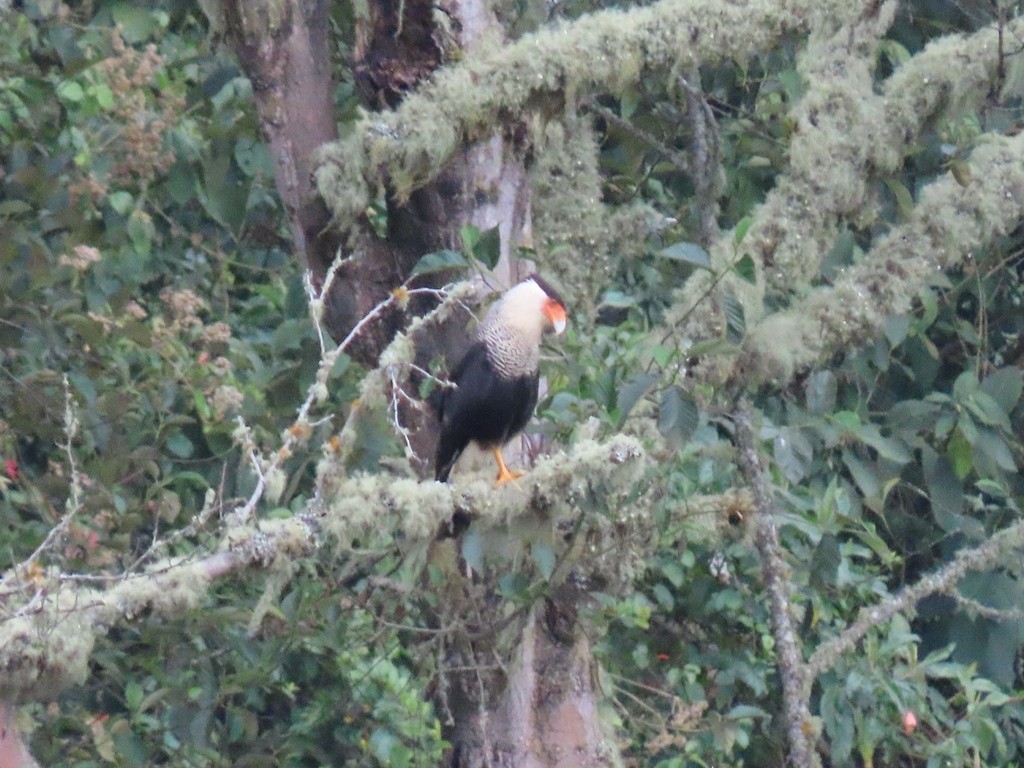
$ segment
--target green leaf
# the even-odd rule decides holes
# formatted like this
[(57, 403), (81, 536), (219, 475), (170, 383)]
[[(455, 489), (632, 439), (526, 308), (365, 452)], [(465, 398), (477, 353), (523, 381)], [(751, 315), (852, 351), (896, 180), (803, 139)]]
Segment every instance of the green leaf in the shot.
[(657, 345), (651, 349), (651, 355), (653, 360), (663, 369), (667, 367), (679, 352), (678, 347), (663, 345)]
[(789, 101), (793, 104), (800, 99), (805, 91), (805, 86), (804, 79), (798, 70), (794, 69), (784, 69), (779, 71), (777, 76), (780, 84), (783, 88)]
[(854, 234), (847, 229), (843, 229), (838, 234), (834, 245), (823, 257), (821, 265), (821, 275), (827, 279), (833, 279), (838, 276), (841, 270), (853, 262), (856, 248), (856, 240)]
[(622, 93), (620, 97), (620, 113), (621, 117), (628, 120), (635, 112), (640, 102), (641, 97), (641, 93), (639, 89), (635, 87), (627, 87)]
[(926, 486), (934, 518), (943, 530), (950, 533), (956, 532), (974, 536), (982, 535), (984, 531), (979, 522), (964, 515), (965, 501), (963, 484), (956, 475), (949, 461), (926, 445), (922, 450), (922, 467)]
[(733, 270), (737, 275), (750, 284), (755, 285), (757, 281), (756, 274), (756, 267), (754, 261), (750, 254), (746, 254), (733, 265)]
[(443, 250), (424, 255), (412, 269), (411, 276), (431, 274), (456, 269), (464, 269), (469, 266), (467, 261), (460, 253), (450, 250)]
[(808, 473), (812, 464), (814, 452), (811, 444), (799, 429), (784, 427), (779, 430), (773, 444), (773, 455), (776, 463), (783, 474), (791, 483), (799, 483)]
[(369, 744), (372, 753), (382, 765), (392, 765), (391, 761), (392, 751), (402, 744), (394, 734), (387, 730), (378, 728), (370, 735)]
[(975, 438), (972, 442), (972, 446), (978, 450), (997, 465), (1001, 469), (1008, 472), (1016, 472), (1016, 465), (1011, 450), (1001, 435), (995, 430), (988, 428), (980, 428)]
[(813, 585), (820, 588), (831, 588), (836, 586), (838, 571), (842, 558), (838, 539), (833, 534), (825, 533), (821, 537), (812, 557), (810, 568), (810, 578)]
[(500, 258), (501, 244), (499, 227), (496, 226), (481, 232), (476, 246), (472, 252), (473, 256), (483, 263), (490, 269), (494, 269)]
[(136, 681), (130, 681), (125, 687), (125, 700), (126, 708), (134, 713), (138, 711), (144, 695), (142, 687)]
[(712, 266), (709, 254), (704, 248), (693, 242), (680, 241), (664, 248), (657, 253), (658, 256), (672, 260), (689, 264), (696, 267), (710, 270)]
[(861, 425), (861, 421), (859, 416), (856, 412), (850, 411), (839, 411), (832, 415), (832, 420), (839, 426), (844, 429), (855, 433), (860, 431)]
[(946, 447), (946, 455), (952, 465), (955, 475), (961, 480), (965, 479), (974, 466), (973, 453), (972, 447), (960, 430), (955, 430)]
[(154, 231), (152, 220), (149, 215), (140, 210), (135, 210), (129, 218), (127, 225), (127, 232), (137, 254), (149, 255), (152, 249), (152, 242)]
[(616, 406), (619, 413), (619, 427), (623, 424), (631, 411), (636, 404), (658, 380), (659, 376), (653, 373), (640, 373), (620, 388), (617, 393), (616, 400)]
[(724, 298), (724, 307), (727, 325), (727, 338), (730, 342), (738, 344), (744, 336), (746, 331), (745, 318), (745, 312), (742, 304), (733, 294), (727, 294)]
[(212, 415), (212, 411), (205, 396), (202, 391), (198, 389), (193, 392), (194, 403), (198, 414), (204, 420), (210, 420)]
[(81, 102), (85, 96), (84, 90), (79, 83), (72, 81), (64, 81), (58, 85), (56, 92), (59, 98), (65, 101), (74, 103)]
[(166, 442), (166, 447), (169, 452), (180, 458), (188, 458), (192, 456), (194, 449), (192, 442), (180, 431), (171, 435)]
[(599, 306), (614, 308), (627, 308), (636, 306), (637, 302), (634, 298), (618, 290), (609, 290), (605, 292)]
[(895, 199), (896, 207), (902, 219), (907, 219), (912, 215), (914, 206), (913, 196), (907, 188), (901, 181), (894, 179), (890, 179), (885, 182)]
[(747, 216), (740, 220), (737, 224), (734, 230), (734, 244), (739, 245), (745, 237), (750, 227), (754, 220), (752, 216)]
[(904, 443), (898, 439), (882, 436), (878, 426), (874, 424), (865, 424), (856, 432), (860, 440), (875, 450), (881, 458), (901, 465), (909, 463), (913, 457), (911, 453)]
[(249, 177), (260, 176), (264, 178), (273, 178), (274, 171), (269, 151), (266, 144), (250, 136), (242, 136), (236, 142), (234, 149), (235, 160), (241, 170)]
[(974, 370), (967, 370), (960, 374), (954, 382), (953, 391), (954, 400), (962, 404), (966, 404), (971, 395), (979, 389), (978, 381)]
[(309, 322), (304, 318), (302, 319), (290, 319), (280, 323), (271, 336), (272, 348), (279, 353), (288, 350), (298, 349), (304, 339), (311, 337), (311, 330)]
[(151, 11), (126, 4), (118, 4), (111, 10), (115, 22), (121, 27), (122, 34), (127, 42), (134, 44), (145, 42), (159, 29), (159, 20)]
[(653, 595), (661, 607), (668, 611), (674, 610), (675, 605), (675, 601), (671, 592), (663, 583), (654, 584), (652, 591)]
[(510, 572), (499, 580), (499, 594), (507, 599), (514, 600), (519, 600), (528, 596), (529, 588), (529, 582), (523, 574), (518, 572)]
[(90, 94), (101, 108), (105, 110), (109, 109), (114, 106), (115, 99), (112, 91), (110, 87), (103, 82), (94, 86), (89, 89)]
[(466, 565), (469, 569), (478, 573), (482, 572), (484, 568), (483, 555), (483, 540), (477, 528), (471, 526), (462, 537), (461, 548), (461, 552)]
[(843, 451), (843, 461), (850, 473), (854, 481), (866, 499), (881, 499), (882, 483), (877, 469), (873, 464), (862, 459), (850, 451)]
[(1011, 433), (1012, 429), (1008, 414), (1002, 408), (996, 400), (985, 392), (980, 389), (968, 397), (965, 404), (972, 414), (982, 423), (988, 426), (997, 427)]
[(985, 378), (981, 385), (981, 390), (995, 401), (1005, 413), (1010, 413), (1019, 401), (1024, 389), (1024, 371), (1014, 367), (1005, 367)]
[(1003, 484), (994, 480), (982, 478), (978, 480), (975, 485), (980, 491), (1000, 500), (1005, 500), (1011, 498), (1011, 494), (1008, 488)]
[(699, 425), (699, 413), (696, 403), (690, 395), (677, 386), (667, 387), (663, 392), (659, 406), (658, 423), (659, 431), (674, 445), (679, 446), (686, 442), (693, 434)]
[(744, 704), (740, 704), (733, 707), (726, 713), (725, 718), (736, 720), (743, 719), (762, 719), (767, 720), (771, 719), (771, 715), (763, 709), (756, 706)]
[(551, 546), (545, 543), (537, 542), (531, 543), (531, 555), (540, 572), (544, 579), (550, 579), (555, 567), (556, 561), (555, 553)]
[(903, 315), (889, 315), (885, 320), (883, 326), (883, 332), (889, 342), (891, 348), (895, 348), (901, 344), (906, 338), (910, 330), (912, 319), (909, 315), (901, 314)]
[(835, 408), (837, 395), (838, 385), (836, 377), (832, 371), (816, 371), (809, 376), (806, 384), (805, 393), (807, 408), (813, 415), (824, 415), (830, 412)]
[(921, 331), (925, 330), (933, 324), (938, 315), (938, 301), (934, 290), (928, 289), (924, 289), (918, 295), (923, 310), (921, 318), (917, 321), (916, 330)]
[(477, 226), (469, 224), (460, 228), (460, 239), (465, 253), (472, 255), (480, 238), (481, 232)]
[(217, 221), (233, 231), (237, 231), (244, 219), (249, 196), (250, 181), (236, 171), (231, 153), (212, 154), (203, 165), (203, 184), (200, 197), (208, 213)]
[(663, 576), (676, 588), (680, 588), (685, 581), (685, 575), (683, 570), (679, 563), (672, 560), (662, 563), (660, 570)]
[(878, 53), (888, 59), (894, 68), (898, 67), (909, 61), (911, 55), (907, 48), (896, 40), (888, 39), (879, 42), (878, 49)]
[(897, 555), (891, 550), (884, 540), (878, 533), (874, 525), (865, 521), (861, 521), (862, 528), (853, 532), (856, 537), (864, 544), (871, 549), (881, 562), (887, 566), (891, 566), (897, 559)]

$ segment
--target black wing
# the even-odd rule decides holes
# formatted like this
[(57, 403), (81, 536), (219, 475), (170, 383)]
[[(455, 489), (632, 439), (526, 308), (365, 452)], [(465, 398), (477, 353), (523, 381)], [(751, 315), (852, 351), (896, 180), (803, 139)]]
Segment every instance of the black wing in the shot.
[(435, 462), (435, 476), (438, 481), (446, 482), (453, 466), (470, 441), (476, 441), (484, 447), (501, 446), (515, 434), (523, 429), (533, 413), (538, 397), (538, 375), (510, 379), (500, 376), (491, 364), (484, 343), (479, 341), (471, 346), (452, 374), (451, 378), (457, 388), (445, 390), (439, 408), (441, 431)]

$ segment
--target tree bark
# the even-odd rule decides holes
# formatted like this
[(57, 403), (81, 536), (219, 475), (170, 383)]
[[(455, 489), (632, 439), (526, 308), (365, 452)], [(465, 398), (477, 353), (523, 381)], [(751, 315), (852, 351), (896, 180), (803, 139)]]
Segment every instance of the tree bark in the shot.
[(615, 765), (616, 748), (605, 739), (597, 707), (599, 693), (593, 688), (596, 674), (588, 640), (578, 628), (574, 615), (579, 592), (565, 588), (536, 605), (529, 613), (506, 676), (479, 671), (488, 667), (487, 654), (478, 652), (472, 656), (475, 669), (451, 675), (455, 683), (449, 704), (455, 723), (446, 736), (452, 745), (444, 763), (451, 768), (580, 768), (598, 768)]
[(332, 81), (327, 0), (287, 0), (283, 2), (226, 0), (223, 5), (226, 28), (240, 64), (252, 83), (261, 129), (269, 145), (275, 172), (276, 187), (289, 219), (294, 245), (298, 254), (305, 257), (314, 274), (322, 278), (333, 259), (336, 242), (325, 229), (328, 222), (327, 211), (314, 193), (312, 178), (315, 151), (322, 144), (337, 138), (332, 95)]
[(13, 705), (0, 702), (0, 768), (38, 768), (38, 764), (30, 754), (22, 739), (15, 722)]
[[(406, 278), (417, 257), (402, 253), (393, 244), (374, 238), (365, 216), (342, 230), (331, 223), (329, 212), (315, 191), (312, 176), (318, 147), (338, 137), (334, 111), (327, 0), (225, 0), (222, 9), (228, 36), (241, 65), (252, 84), (261, 130), (271, 150), (277, 189), (289, 221), (296, 255), (305, 260), (314, 288), (321, 289), (328, 269), (339, 255), (352, 256), (339, 271), (325, 300), (324, 323), (335, 340), (343, 339), (351, 328)], [(396, 309), (383, 315), (379, 322), (367, 327), (350, 349), (351, 356), (372, 367), (378, 355), (405, 321), (404, 313)]]

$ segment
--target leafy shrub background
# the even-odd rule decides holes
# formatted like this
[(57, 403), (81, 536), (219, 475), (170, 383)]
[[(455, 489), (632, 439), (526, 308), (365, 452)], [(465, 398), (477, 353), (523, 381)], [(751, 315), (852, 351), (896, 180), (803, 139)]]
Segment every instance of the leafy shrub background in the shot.
[[(191, 4), (110, 3), (8, 12), (0, 47), (0, 265), (0, 405), (0, 557), (5, 568), (29, 555), (62, 514), (71, 472), (65, 451), (65, 396), (74, 400), (81, 426), (71, 447), (86, 493), (58, 563), (63, 570), (125, 569), (160, 535), (193, 524), (214, 489), (220, 506), (244, 495), (254, 481), (232, 440), (238, 414), (268, 443), (288, 424), (316, 369), (320, 349), (310, 324), (300, 265), (292, 258), (246, 81)], [(677, 387), (689, 363), (654, 332), (678, 284), (700, 264), (692, 181), (636, 132), (607, 120), (601, 169), (610, 201), (646, 200), (677, 222), (651, 237), (642, 254), (618, 259), (595, 324), (576, 324), (549, 367), (551, 387), (536, 427), (557, 440), (636, 429), (658, 453), (655, 543), (635, 592), (597, 596), (591, 609), (604, 686), (630, 765), (782, 765), (785, 744), (772, 717), (781, 709), (768, 618), (746, 520), (710, 518), (694, 500), (738, 486), (727, 417)], [(1021, 232), (1016, 232), (918, 295), (914, 314), (890, 318), (883, 338), (782, 390), (750, 392), (774, 449), (773, 477), (788, 503), (781, 536), (792, 561), (802, 644), (809, 650), (856, 614), (1019, 515), (1022, 414)], [(426, 702), (439, 684), (421, 592), (373, 592), (370, 576), (416, 584), (416, 571), (395, 543), (373, 542), (371, 548), (302, 561), (257, 627), (249, 624), (264, 587), (242, 579), (221, 585), (203, 610), (174, 622), (139, 620), (112, 633), (93, 657), (90, 681), (54, 702), (24, 708), (38, 760), (61, 765), (437, 765), (445, 714)], [(957, 595), (929, 598), (914, 620), (884, 624), (816, 688), (814, 704), (835, 765), (1017, 764), (1024, 748), (1019, 666), (1023, 599), (1018, 571), (1009, 568), (966, 578)], [(703, 71), (701, 81), (718, 118), (724, 167), (721, 225), (734, 227), (762, 198), (786, 163), (786, 106), (801, 93), (794, 42), (756, 60)], [(839, 237), (818, 280), (824, 284), (858, 258), (865, 234), (901, 220), (919, 187), (957, 165), (983, 127), (1018, 122), (1020, 97), (1011, 73), (1001, 103), (935, 124), (901, 172), (881, 182), (878, 220)], [(988, 4), (908, 3), (882, 54), (892, 67), (939, 34), (994, 23)], [(652, 81), (603, 106), (674, 149), (690, 141), (666, 84)], [(387, 422), (365, 425), (354, 462), (376, 472), (378, 457), (402, 454)], [(289, 461), (282, 508), (302, 507), (325, 424), (309, 451)], [(344, 420), (362, 371), (343, 358), (331, 382), (330, 409)], [(339, 115), (352, 115), (352, 87), (339, 78)], [(346, 10), (336, 10), (341, 62), (350, 28)], [(637, 415), (658, 415), (658, 434)], [(916, 713), (920, 727), (905, 728), (906, 712)]]

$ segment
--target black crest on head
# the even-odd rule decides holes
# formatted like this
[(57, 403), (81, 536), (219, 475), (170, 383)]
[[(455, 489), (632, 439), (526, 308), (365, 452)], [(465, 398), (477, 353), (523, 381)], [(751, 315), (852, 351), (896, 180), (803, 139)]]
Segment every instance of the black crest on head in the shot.
[(556, 301), (564, 307), (566, 306), (564, 299), (557, 290), (537, 273), (531, 275), (528, 279), (534, 282), (552, 299)]

